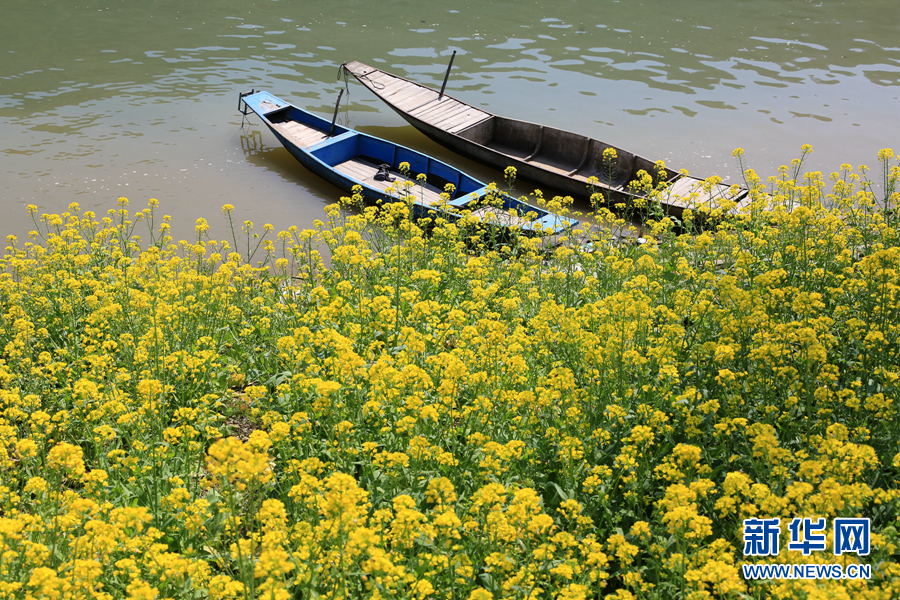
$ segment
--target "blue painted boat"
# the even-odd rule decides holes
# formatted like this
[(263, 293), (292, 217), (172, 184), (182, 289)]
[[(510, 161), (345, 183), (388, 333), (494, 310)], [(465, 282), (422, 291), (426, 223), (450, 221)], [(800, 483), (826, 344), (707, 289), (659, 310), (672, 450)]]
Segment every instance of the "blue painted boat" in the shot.
[[(559, 234), (578, 222), (574, 219), (558, 216), (544, 209), (523, 202), (505, 193), (492, 192), (481, 182), (445, 163), (409, 148), (338, 125), (295, 106), (264, 91), (240, 93), (239, 102), (257, 114), (290, 153), (306, 168), (348, 193), (356, 185), (362, 186), (364, 199), (371, 203), (401, 201), (410, 202), (415, 214), (422, 216), (437, 215), (455, 221), (464, 210), (485, 220), (530, 232), (540, 231), (550, 235)], [(441, 197), (448, 183), (454, 187), (449, 202), (443, 203)], [(383, 165), (389, 165), (389, 181), (377, 177)], [(410, 164), (408, 172), (402, 175), (398, 169), (403, 162)], [(416, 179), (419, 174), (426, 174), (426, 184), (420, 185)], [(488, 206), (485, 201), (490, 192), (492, 202)], [(409, 180), (413, 185), (402, 185)]]

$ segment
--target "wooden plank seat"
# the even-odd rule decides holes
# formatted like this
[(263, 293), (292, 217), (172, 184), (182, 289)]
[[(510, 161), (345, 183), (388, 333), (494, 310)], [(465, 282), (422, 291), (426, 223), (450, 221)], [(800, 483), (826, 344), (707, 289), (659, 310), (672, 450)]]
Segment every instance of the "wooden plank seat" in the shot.
[(309, 147), (322, 141), (329, 137), (326, 133), (316, 128), (293, 121), (286, 121), (288, 122), (272, 123), (273, 128), (296, 145), (302, 147)]
[[(391, 174), (395, 181), (391, 182), (375, 180), (375, 176), (378, 171), (378, 164), (360, 157), (354, 157), (335, 166), (335, 170), (364, 184), (386, 192), (389, 187), (393, 186), (397, 191), (394, 195), (398, 197), (402, 195), (405, 190), (417, 200), (422, 200), (425, 205), (439, 204), (442, 191), (426, 182), (424, 188), (418, 184), (414, 176), (406, 177), (392, 169)], [(409, 181), (414, 184), (407, 188), (403, 186), (403, 181)]]
[(433, 96), (426, 96), (427, 102), (411, 108), (409, 114), (426, 123), (454, 133), (472, 126), (491, 117), (491, 114), (461, 102), (446, 95), (439, 100), (437, 94), (432, 92)]
[[(688, 208), (687, 203), (691, 204), (690, 208), (697, 209), (704, 206), (711, 209), (718, 208), (724, 200), (728, 198), (730, 186), (723, 184), (717, 184), (711, 187), (708, 191), (704, 181), (691, 177), (682, 177), (674, 182), (670, 189), (670, 203), (683, 208)], [(697, 197), (691, 201), (690, 195), (696, 192)]]

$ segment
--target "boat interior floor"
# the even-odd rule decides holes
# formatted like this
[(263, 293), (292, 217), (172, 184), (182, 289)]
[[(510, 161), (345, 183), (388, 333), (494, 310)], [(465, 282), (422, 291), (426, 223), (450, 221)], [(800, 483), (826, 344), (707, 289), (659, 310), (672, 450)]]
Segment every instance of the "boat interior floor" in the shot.
[(531, 151), (530, 149), (526, 149), (497, 141), (491, 140), (487, 142), (486, 147), (487, 147), (500, 153), (520, 159), (525, 160), (530, 155)]
[[(408, 193), (428, 206), (440, 203), (441, 190), (432, 185), (426, 183), (424, 187), (419, 185), (414, 177), (405, 177), (392, 169), (390, 175), (394, 178), (393, 182), (376, 180), (375, 176), (380, 166), (373, 161), (358, 156), (333, 166), (335, 170), (370, 187), (386, 192), (388, 188), (392, 187), (398, 191), (397, 195), (401, 195), (405, 189)], [(403, 185), (404, 180), (413, 183), (408, 188)]]
[(272, 122), (272, 127), (282, 135), (298, 146), (306, 148), (314, 145), (330, 137), (324, 132), (314, 127), (294, 121)]
[(562, 175), (587, 180), (581, 175), (576, 173), (570, 175), (571, 171), (578, 165), (555, 160), (552, 156), (541, 154), (527, 161), (531, 165)]

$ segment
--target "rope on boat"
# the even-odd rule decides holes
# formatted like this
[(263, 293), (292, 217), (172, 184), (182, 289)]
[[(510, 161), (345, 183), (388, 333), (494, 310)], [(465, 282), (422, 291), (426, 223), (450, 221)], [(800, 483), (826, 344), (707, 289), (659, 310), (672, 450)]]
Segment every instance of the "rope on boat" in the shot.
[(338, 68), (337, 77), (337, 81), (339, 81), (343, 78), (345, 84), (345, 88), (349, 97), (350, 92), (349, 89), (349, 71), (345, 68), (346, 63), (342, 63)]
[[(385, 85), (383, 83), (374, 81), (365, 74), (360, 75), (354, 75), (359, 79), (368, 81), (368, 85), (373, 89), (379, 90), (384, 89)], [(342, 74), (345, 81), (345, 85), (347, 85), (348, 76), (349, 70), (345, 67), (346, 63), (342, 63), (339, 68), (338, 73), (338, 80), (341, 80)]]

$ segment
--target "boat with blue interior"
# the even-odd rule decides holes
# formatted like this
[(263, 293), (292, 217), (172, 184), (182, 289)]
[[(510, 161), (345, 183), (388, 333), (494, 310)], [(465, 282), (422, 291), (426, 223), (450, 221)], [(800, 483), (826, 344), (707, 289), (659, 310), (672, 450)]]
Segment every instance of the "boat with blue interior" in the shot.
[[(559, 216), (543, 208), (534, 206), (488, 186), (446, 163), (404, 146), (342, 126), (291, 104), (265, 91), (254, 91), (239, 94), (239, 109), (244, 114), (255, 113), (283, 145), (303, 166), (345, 191), (351, 192), (355, 186), (361, 186), (364, 199), (369, 203), (407, 201), (417, 216), (439, 216), (455, 221), (466, 212), (503, 227), (519, 229), (527, 233), (559, 234), (577, 223), (575, 219)], [(426, 175), (424, 184), (419, 181), (419, 174)], [(409, 168), (400, 169), (402, 163), (407, 163)]]

